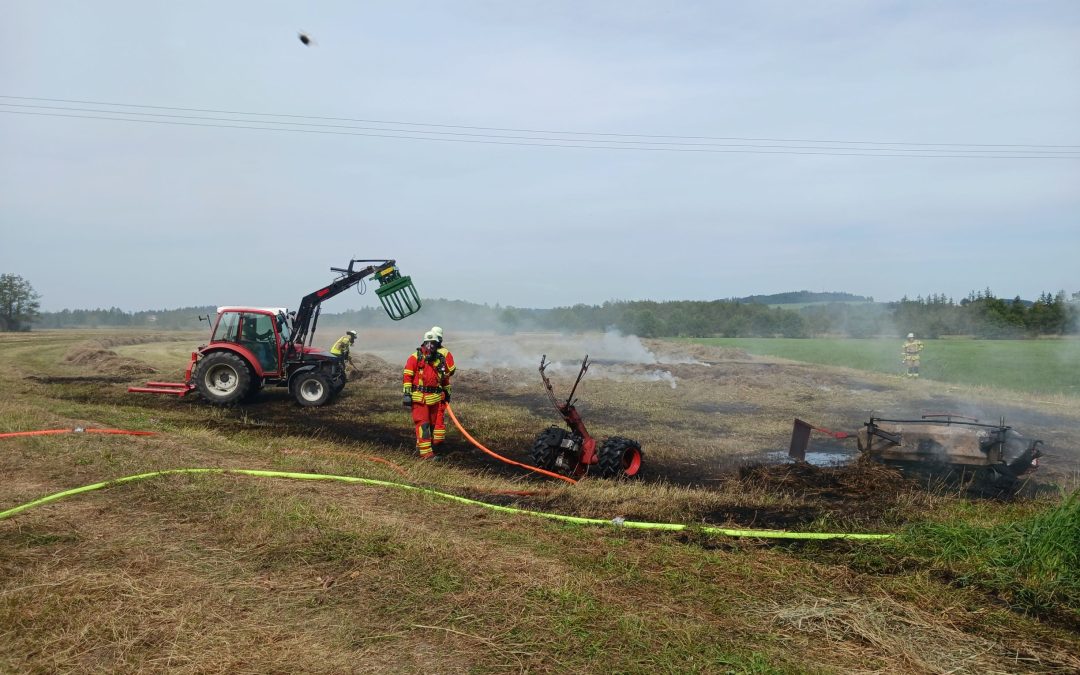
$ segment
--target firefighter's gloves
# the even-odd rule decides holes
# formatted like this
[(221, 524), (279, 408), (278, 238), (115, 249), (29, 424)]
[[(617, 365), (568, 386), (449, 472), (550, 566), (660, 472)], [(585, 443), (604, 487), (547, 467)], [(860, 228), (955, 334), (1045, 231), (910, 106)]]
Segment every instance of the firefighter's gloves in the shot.
[(403, 393), (402, 400), (402, 405), (405, 407), (411, 408), (412, 404), (413, 404), (412, 397), (411, 393)]
[(444, 402), (448, 404), (449, 402), (450, 404), (451, 397), (451, 393), (449, 389), (444, 389)]

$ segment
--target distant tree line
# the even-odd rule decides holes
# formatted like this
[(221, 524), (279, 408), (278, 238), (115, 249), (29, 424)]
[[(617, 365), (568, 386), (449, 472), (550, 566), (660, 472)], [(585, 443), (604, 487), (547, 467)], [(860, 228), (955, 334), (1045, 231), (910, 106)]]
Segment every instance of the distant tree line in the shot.
[(209, 315), (212, 319), (216, 314), (216, 306), (201, 306), (164, 310), (149, 310), (129, 312), (116, 307), (82, 310), (70, 310), (66, 309), (56, 312), (41, 312), (39, 317), (34, 321), (34, 327), (41, 329), (75, 328), (133, 327), (167, 330), (191, 330), (208, 329), (208, 324), (204, 321), (200, 322), (198, 317)]
[(943, 295), (932, 295), (926, 298), (903, 299), (894, 305), (894, 319), (898, 326), (904, 326), (920, 335), (933, 338), (943, 335), (972, 335), (985, 338), (1016, 338), (1077, 333), (1080, 326), (1080, 302), (1070, 300), (1063, 291), (1053, 294), (1045, 292), (1034, 301), (1025, 301), (1018, 297), (1008, 300), (995, 297), (989, 289), (979, 292), (974, 292), (957, 303)]
[(22, 331), (29, 330), (32, 323), (38, 316), (40, 295), (34, 291), (30, 283), (20, 276), (9, 273), (2, 273), (0, 277), (0, 331)]
[[(889, 303), (866, 301), (829, 302), (791, 309), (742, 300), (684, 301), (612, 301), (601, 304), (537, 309), (481, 304), (456, 300), (424, 299), (422, 312), (395, 323), (378, 306), (336, 313), (323, 311), (318, 328), (329, 330), (394, 326), (417, 330), (418, 334), (435, 324), (459, 330), (529, 331), (533, 330), (573, 332), (615, 330), (644, 337), (785, 337), (842, 336), (847, 337), (902, 336), (911, 331), (926, 339), (946, 335), (966, 335), (981, 338), (1016, 338), (1080, 333), (1080, 293), (1044, 293), (1035, 301), (999, 299), (989, 290), (974, 292), (958, 302), (937, 294)], [(202, 306), (177, 309), (127, 312), (117, 308), (39, 313), (33, 324), (36, 328), (131, 327), (171, 330), (206, 330), (210, 327), (197, 316), (215, 313), (216, 307)], [(804, 292), (792, 295), (805, 302)]]

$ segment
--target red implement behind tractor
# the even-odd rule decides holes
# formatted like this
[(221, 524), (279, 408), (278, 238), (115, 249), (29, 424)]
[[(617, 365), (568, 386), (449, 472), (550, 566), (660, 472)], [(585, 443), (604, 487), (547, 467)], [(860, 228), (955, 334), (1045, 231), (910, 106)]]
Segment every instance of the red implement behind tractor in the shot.
[(584, 358), (578, 376), (564, 404), (559, 402), (545, 371), (550, 364), (543, 355), (539, 371), (551, 402), (563, 418), (569, 429), (553, 426), (540, 433), (534, 443), (531, 453), (532, 463), (541, 468), (571, 476), (582, 476), (589, 472), (591, 466), (596, 466), (601, 477), (634, 477), (641, 469), (642, 453), (640, 444), (636, 441), (618, 436), (609, 437), (598, 444), (595, 438), (590, 435), (574, 403), (573, 397), (578, 385), (588, 368), (588, 355)]
[[(220, 405), (231, 405), (254, 397), (266, 385), (287, 388), (301, 406), (317, 406), (325, 404), (344, 388), (346, 381), (344, 364), (341, 359), (311, 345), (322, 303), (372, 276), (380, 283), (376, 293), (390, 319), (399, 320), (420, 310), (421, 302), (409, 277), (400, 275), (393, 260), (351, 260), (347, 269), (330, 268), (340, 276), (333, 282), (305, 296), (295, 315), (282, 308), (264, 308), (241, 306), (219, 306), (208, 345), (202, 345), (192, 352), (183, 382), (150, 382), (144, 387), (129, 387), (129, 392), (184, 395), (196, 391), (209, 402)], [(355, 263), (373, 263), (359, 269), (354, 269)]]

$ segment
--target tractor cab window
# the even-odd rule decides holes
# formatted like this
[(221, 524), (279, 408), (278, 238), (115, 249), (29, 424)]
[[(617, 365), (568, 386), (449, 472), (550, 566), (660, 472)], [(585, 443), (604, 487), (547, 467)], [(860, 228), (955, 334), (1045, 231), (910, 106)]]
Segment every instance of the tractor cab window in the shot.
[(278, 327), (279, 327), (280, 338), (282, 342), (287, 342), (291, 334), (291, 326), (287, 315), (283, 312), (279, 312), (277, 318)]
[(273, 317), (263, 314), (244, 314), (242, 320), (241, 338), (240, 343), (251, 351), (255, 355), (264, 371), (276, 371), (278, 367), (277, 341)]
[(215, 341), (236, 342), (238, 338), (240, 314), (233, 312), (226, 312), (221, 315), (211, 339)]

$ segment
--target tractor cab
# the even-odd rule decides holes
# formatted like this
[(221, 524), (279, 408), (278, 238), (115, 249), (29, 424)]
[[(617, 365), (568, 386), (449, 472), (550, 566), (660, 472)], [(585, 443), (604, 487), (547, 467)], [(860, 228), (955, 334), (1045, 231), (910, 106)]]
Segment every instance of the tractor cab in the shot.
[(283, 365), (288, 356), (287, 351), (289, 330), (287, 308), (260, 308), (237, 306), (224, 306), (217, 309), (217, 319), (212, 332), (209, 348), (223, 348), (235, 351), (246, 359), (259, 377), (280, 376)]

